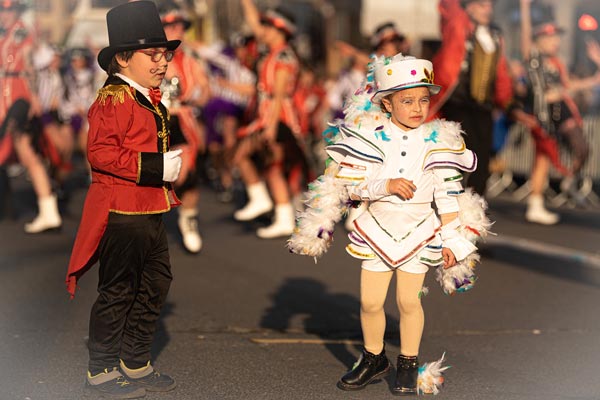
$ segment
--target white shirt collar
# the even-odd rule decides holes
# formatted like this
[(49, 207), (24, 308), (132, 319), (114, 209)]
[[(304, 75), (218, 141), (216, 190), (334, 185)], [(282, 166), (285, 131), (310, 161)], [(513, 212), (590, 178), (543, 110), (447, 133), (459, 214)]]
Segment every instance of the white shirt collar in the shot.
[(492, 53), (496, 51), (496, 45), (490, 31), (489, 27), (481, 25), (478, 25), (475, 32), (475, 36), (477, 40), (486, 54)]
[(116, 73), (115, 75), (122, 79), (132, 87), (141, 93), (151, 102), (151, 100), (149, 96), (149, 88), (146, 88), (142, 86), (133, 80), (120, 73)]

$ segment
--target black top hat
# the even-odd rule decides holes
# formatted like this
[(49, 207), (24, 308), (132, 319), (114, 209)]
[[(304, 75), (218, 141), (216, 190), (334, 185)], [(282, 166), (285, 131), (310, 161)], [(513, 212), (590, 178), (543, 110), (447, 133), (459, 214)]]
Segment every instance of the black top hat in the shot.
[(124, 51), (158, 47), (165, 47), (169, 50), (174, 50), (180, 45), (180, 40), (174, 40), (168, 41), (165, 34), (158, 11), (154, 2), (142, 0), (123, 4), (115, 7), (109, 10), (106, 17), (109, 37), (109, 46), (101, 50), (98, 55), (98, 62), (102, 69), (107, 70), (111, 60), (115, 54)]

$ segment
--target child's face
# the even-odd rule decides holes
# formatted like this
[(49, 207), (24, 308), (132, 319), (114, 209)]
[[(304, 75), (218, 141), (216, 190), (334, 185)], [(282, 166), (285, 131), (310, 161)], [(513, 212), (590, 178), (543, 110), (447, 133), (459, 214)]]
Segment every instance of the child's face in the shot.
[(164, 29), (167, 40), (183, 40), (185, 33), (185, 27), (183, 22), (178, 22), (176, 23), (168, 24), (164, 26)]
[(535, 39), (536, 46), (541, 53), (545, 55), (557, 55), (560, 48), (561, 38), (557, 33), (552, 35), (542, 35)]
[[(159, 86), (164, 78), (168, 65), (165, 54), (166, 48), (148, 48), (135, 51), (131, 59), (127, 61), (117, 58), (121, 67), (121, 73), (142, 86), (148, 88), (154, 88)], [(152, 61), (153, 57), (160, 57), (159, 61)]]
[(478, 24), (486, 26), (490, 24), (493, 14), (493, 2), (490, 0), (479, 0), (468, 3), (465, 9), (470, 18)]
[(383, 99), (382, 102), (385, 107), (391, 114), (391, 121), (402, 129), (407, 130), (414, 129), (423, 124), (429, 112), (430, 104), (430, 93), (428, 87), (416, 87), (398, 91)]

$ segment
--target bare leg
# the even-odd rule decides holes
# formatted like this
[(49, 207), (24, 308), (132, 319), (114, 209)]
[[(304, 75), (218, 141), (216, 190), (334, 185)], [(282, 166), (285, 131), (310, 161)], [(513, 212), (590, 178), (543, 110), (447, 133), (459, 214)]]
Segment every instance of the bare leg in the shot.
[(19, 161), (27, 170), (31, 179), (33, 188), (38, 198), (38, 199), (52, 195), (51, 183), (41, 158), (35, 151), (32, 146), (30, 136), (23, 134), (14, 135), (14, 147)]

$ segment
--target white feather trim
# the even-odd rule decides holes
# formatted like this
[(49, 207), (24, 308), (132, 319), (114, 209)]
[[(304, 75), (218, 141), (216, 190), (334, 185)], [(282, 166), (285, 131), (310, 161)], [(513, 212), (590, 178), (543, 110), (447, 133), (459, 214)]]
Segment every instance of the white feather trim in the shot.
[(443, 372), (451, 366), (441, 366), (444, 361), (445, 352), (439, 360), (432, 362), (423, 364), (419, 369), (417, 385), (417, 390), (418, 394), (432, 394), (437, 395), (444, 381)]
[(315, 261), (327, 251), (333, 240), (333, 234), (336, 223), (340, 221), (342, 217), (347, 211), (349, 200), (348, 192), (345, 186), (346, 182), (335, 177), (340, 167), (332, 162), (325, 173), (309, 184), (309, 190), (304, 194), (305, 198), (304, 202), (305, 206), (304, 210), (296, 211), (296, 229), (286, 244), (291, 253), (315, 257)]
[[(458, 196), (460, 225), (458, 229), (459, 234), (474, 244), (484, 239), (491, 233), (490, 229), (493, 223), (489, 219), (486, 214), (487, 204), (485, 200), (470, 188), (467, 188), (464, 193)], [(476, 253), (472, 253), (463, 260), (451, 268), (445, 269), (441, 266), (437, 267), (436, 274), (436, 279), (440, 284), (445, 293), (451, 295), (457, 292), (465, 292), (473, 287), (477, 278), (474, 271), (476, 265), (480, 260), (480, 256)]]
[(375, 68), (376, 69), (390, 60), (382, 56), (373, 55), (368, 65), (366, 77), (361, 86), (351, 95), (345, 100), (344, 115), (344, 124), (359, 130), (372, 131), (381, 126), (386, 118), (379, 105), (372, 103), (371, 99), (376, 90), (375, 86), (374, 75)]
[[(296, 217), (296, 228), (286, 245), (292, 253), (311, 256), (315, 258), (315, 262), (327, 251), (333, 239), (333, 234), (335, 226), (347, 212), (350, 202), (347, 190), (345, 186), (348, 182), (336, 178), (339, 167), (333, 161), (325, 172), (309, 185), (309, 189), (304, 195), (305, 210), (298, 211)], [(342, 139), (344, 135), (338, 127), (342, 123), (353, 128), (372, 131), (383, 124), (385, 117), (378, 105), (372, 103), (370, 99), (375, 91), (374, 82), (374, 71), (378, 66), (387, 62), (385, 57), (374, 56), (368, 66), (368, 72), (361, 86), (350, 97), (345, 100), (344, 121), (337, 121), (328, 128), (323, 134), (326, 144), (331, 145)]]

